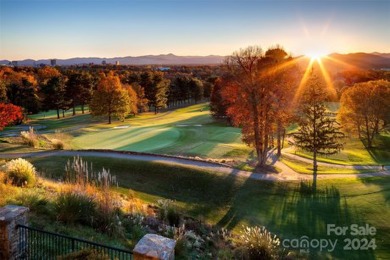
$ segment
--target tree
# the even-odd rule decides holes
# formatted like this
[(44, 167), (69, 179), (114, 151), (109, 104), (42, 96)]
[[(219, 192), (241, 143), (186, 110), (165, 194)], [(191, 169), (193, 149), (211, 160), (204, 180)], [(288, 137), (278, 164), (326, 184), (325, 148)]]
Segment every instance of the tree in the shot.
[(390, 121), (390, 82), (383, 80), (378, 80), (376, 81), (372, 81), (356, 84), (344, 91), (341, 97), (340, 103), (341, 105), (338, 117), (345, 129), (351, 132), (357, 132), (360, 139), (366, 141), (367, 148), (371, 148), (375, 137)]
[[(34, 75), (30, 73), (23, 71), (6, 70), (1, 72), (0, 75), (1, 81), (0, 86), (0, 97), (3, 101), (7, 101), (15, 105), (20, 106), (24, 108), (25, 112), (38, 113), (40, 106), (40, 101), (38, 95), (37, 81)], [(2, 95), (1, 90), (1, 85), (3, 85), (3, 89), (5, 86), (6, 93), (6, 97), (1, 98)]]
[(340, 131), (341, 127), (337, 124), (336, 120), (327, 116), (326, 108), (324, 102), (326, 100), (327, 94), (324, 90), (324, 86), (320, 82), (317, 77), (313, 77), (308, 83), (301, 100), (298, 117), (300, 117), (299, 124), (299, 128), (293, 135), (293, 139), (292, 144), (297, 147), (313, 154), (313, 192), (316, 192), (317, 173), (318, 169), (317, 160), (317, 155), (329, 155), (337, 153), (343, 148), (343, 144), (340, 141), (345, 135)]
[(212, 89), (210, 100), (210, 108), (211, 114), (214, 118), (218, 119), (222, 118), (226, 118), (227, 116), (226, 109), (227, 111), (227, 103), (223, 98), (221, 94), (222, 89), (225, 84), (221, 78), (217, 78), (214, 83), (214, 87)]
[(84, 115), (84, 106), (91, 100), (93, 87), (93, 83), (92, 78), (89, 74), (72, 71), (68, 72), (68, 80), (66, 86), (66, 97), (70, 102), (73, 109), (73, 115), (77, 114), (75, 109), (76, 105), (81, 105), (82, 112)]
[(23, 119), (23, 117), (22, 108), (18, 106), (11, 104), (0, 103), (0, 130), (1, 130), (6, 126), (14, 123)]
[(49, 78), (43, 86), (41, 86), (41, 92), (44, 95), (43, 100), (43, 108), (47, 110), (51, 109), (55, 109), (57, 112), (57, 119), (61, 118), (60, 117), (60, 109), (65, 110), (69, 109), (70, 103), (66, 96), (66, 77), (62, 76), (56, 76)]
[(129, 105), (130, 113), (134, 114), (135, 116), (138, 112), (138, 106), (137, 108), (138, 102), (138, 98), (137, 94), (134, 89), (133, 89), (131, 85), (124, 85), (124, 89), (126, 90), (129, 97)]
[(136, 92), (137, 96), (137, 111), (142, 112), (147, 111), (148, 109), (148, 101), (146, 97), (145, 96), (145, 91), (143, 87), (137, 83), (136, 82), (131, 85), (134, 91)]
[(108, 75), (102, 75), (96, 90), (93, 95), (90, 105), (91, 114), (94, 116), (108, 116), (108, 123), (111, 124), (112, 116), (114, 116), (121, 120), (123, 120), (130, 110), (130, 102), (128, 92), (123, 88), (121, 83), (119, 77), (114, 75), (113, 72), (109, 72)]
[(5, 81), (0, 77), (0, 102), (6, 102), (8, 101), (7, 94), (7, 86)]
[(140, 85), (145, 89), (145, 95), (148, 100), (148, 105), (154, 108), (156, 114), (160, 108), (165, 108), (167, 104), (167, 96), (170, 83), (170, 80), (164, 78), (163, 73), (159, 72), (143, 72), (140, 77)]
[[(288, 74), (286, 70), (296, 63), (285, 57), (288, 55), (281, 49), (273, 50), (264, 54), (261, 48), (256, 46), (252, 46), (234, 53), (226, 59), (226, 63), (228, 72), (224, 79), (224, 85), (221, 94), (222, 98), (226, 101), (227, 107), (226, 113), (231, 118), (234, 125), (242, 127), (243, 141), (249, 145), (254, 147), (256, 152), (259, 167), (266, 164), (267, 155), (273, 128), (279, 112), (282, 107), (274, 105), (281, 99), (281, 93), (288, 91), (293, 91), (293, 88), (285, 88), (285, 80), (280, 80)], [(281, 53), (284, 53), (284, 57), (282, 57)], [(275, 55), (270, 54), (275, 53)]]
[(192, 97), (195, 101), (195, 103), (199, 102), (203, 97), (204, 93), (204, 87), (202, 81), (197, 78), (191, 77), (188, 82), (191, 95), (191, 99)]

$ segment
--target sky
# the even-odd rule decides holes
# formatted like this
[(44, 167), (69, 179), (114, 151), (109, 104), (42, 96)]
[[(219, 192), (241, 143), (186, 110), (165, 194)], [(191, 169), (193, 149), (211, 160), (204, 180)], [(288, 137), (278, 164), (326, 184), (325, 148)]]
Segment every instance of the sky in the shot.
[(0, 0), (0, 59), (14, 60), (55, 58), (60, 59), (76, 57), (99, 57), (104, 58), (130, 56), (153, 55), (172, 53), (178, 55), (228, 55), (237, 50), (252, 45), (260, 45), (264, 50), (277, 44), (284, 47), (286, 51), (295, 56), (315, 53), (326, 54), (336, 52), (340, 53), (363, 52), (390, 52), (390, 1), (386, 0), (379, 1), (349, 0), (308, 0), (302, 1), (258, 0), (99, 0)]

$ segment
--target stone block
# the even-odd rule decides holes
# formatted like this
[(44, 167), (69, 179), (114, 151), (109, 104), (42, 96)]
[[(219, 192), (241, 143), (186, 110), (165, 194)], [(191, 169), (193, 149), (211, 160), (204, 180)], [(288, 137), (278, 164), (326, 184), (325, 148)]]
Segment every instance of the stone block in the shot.
[(133, 251), (134, 257), (135, 260), (144, 260), (148, 259), (153, 260), (174, 260), (174, 249), (177, 241), (159, 235), (153, 234), (147, 234), (138, 242)]

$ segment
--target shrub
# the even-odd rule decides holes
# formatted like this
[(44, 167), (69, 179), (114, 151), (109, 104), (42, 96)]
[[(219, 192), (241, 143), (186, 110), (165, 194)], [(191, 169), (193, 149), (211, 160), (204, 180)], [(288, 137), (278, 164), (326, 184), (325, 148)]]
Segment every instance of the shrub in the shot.
[(61, 140), (55, 139), (53, 139), (51, 140), (53, 148), (56, 150), (63, 150), (64, 148), (64, 144)]
[(4, 205), (8, 204), (8, 198), (13, 196), (16, 192), (17, 194), (17, 188), (11, 185), (8, 185), (8, 180), (5, 173), (1, 171), (0, 172), (0, 207), (4, 206)]
[(28, 131), (23, 131), (21, 132), (21, 136), (24, 141), (24, 143), (28, 145), (29, 146), (34, 147), (34, 148), (39, 146), (39, 142), (37, 134), (34, 132), (34, 128), (30, 126)]
[(21, 158), (20, 158), (9, 161), (5, 164), (4, 168), (8, 178), (12, 183), (13, 185), (20, 186), (32, 186), (35, 184), (36, 180), (36, 172), (34, 166), (29, 162)]
[(46, 195), (48, 195), (43, 191), (35, 188), (33, 189), (27, 189), (23, 190), (17, 195), (12, 199), (7, 200), (7, 203), (25, 206), (29, 208), (30, 210), (31, 211), (39, 214), (43, 214), (47, 215), (51, 213), (49, 207), (49, 200)]
[(112, 184), (117, 184), (116, 180), (116, 176), (111, 175), (109, 170), (103, 168), (101, 172), (94, 173), (92, 164), (89, 164), (80, 157), (73, 157), (73, 161), (68, 161), (65, 167), (65, 182), (69, 183), (83, 190), (93, 189), (94, 195), (94, 200), (95, 205), (93, 213), (93, 221), (94, 219), (93, 227), (109, 234), (110, 235), (122, 235), (122, 230), (118, 216), (120, 213), (120, 200), (114, 195), (110, 189)]
[(158, 215), (161, 220), (166, 221), (170, 224), (169, 225), (178, 227), (180, 223), (180, 215), (177, 211), (174, 201), (167, 199), (165, 200), (158, 200), (159, 211)]
[(90, 165), (80, 157), (74, 157), (72, 163), (69, 159), (65, 167), (65, 181), (69, 183), (77, 184), (82, 186), (91, 185), (104, 189), (109, 189), (113, 185), (117, 185), (116, 176), (110, 174), (110, 171), (103, 168), (101, 172), (95, 173), (93, 170), (92, 162)]
[(96, 204), (91, 197), (86, 194), (80, 192), (74, 191), (64, 192), (59, 194), (55, 203), (55, 211), (57, 215), (58, 220), (67, 223), (78, 223), (87, 225), (92, 226), (93, 222), (93, 217), (96, 212)]
[(68, 254), (64, 256), (61, 256), (56, 259), (60, 260), (109, 260), (111, 259), (108, 255), (103, 252), (99, 251), (95, 249), (91, 249), (87, 248), (89, 249), (83, 249), (79, 251)]
[(265, 227), (260, 227), (256, 226), (254, 227), (244, 227), (244, 229), (241, 233), (239, 237), (239, 244), (244, 250), (245, 255), (250, 259), (277, 259), (279, 255), (279, 250), (280, 240), (274, 235), (267, 231)]

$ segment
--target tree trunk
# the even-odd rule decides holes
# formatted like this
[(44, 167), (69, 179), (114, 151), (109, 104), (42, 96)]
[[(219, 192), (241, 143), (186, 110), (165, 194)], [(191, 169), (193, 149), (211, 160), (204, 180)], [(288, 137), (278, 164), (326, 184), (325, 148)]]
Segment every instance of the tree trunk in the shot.
[(280, 121), (278, 121), (277, 128), (277, 156), (279, 156), (280, 158), (281, 154), (281, 137), (282, 139), (281, 134), (281, 127), (282, 129)]
[(282, 141), (282, 145), (281, 146), (283, 150), (284, 147), (284, 142), (286, 133), (286, 129), (284, 127), (283, 130), (283, 134)]
[(313, 193), (314, 194), (316, 193), (317, 179), (317, 172), (318, 168), (317, 161), (317, 151), (318, 150), (314, 149), (313, 156), (313, 183), (312, 187)]
[(64, 119), (65, 117), (65, 110), (63, 108), (62, 113)]
[(72, 115), (75, 116), (76, 114), (75, 104), (73, 104), (73, 111)]
[(60, 119), (60, 112), (58, 107), (57, 110), (57, 119)]
[(81, 104), (82, 115), (83, 114), (85, 113), (84, 108), (84, 104)]
[(111, 112), (109, 112), (108, 117), (108, 124), (111, 124)]
[(259, 122), (258, 117), (259, 117), (257, 107), (255, 103), (253, 106), (254, 115), (253, 113), (254, 127), (254, 129), (255, 147), (257, 155), (258, 162), (257, 165), (261, 167), (265, 165), (263, 158), (262, 143), (261, 139)]
[(372, 142), (371, 138), (370, 133), (368, 122), (368, 118), (366, 116), (365, 119), (365, 123), (366, 133), (367, 143), (367, 147), (370, 148), (372, 147)]

